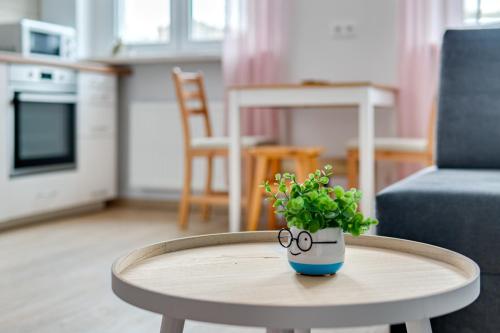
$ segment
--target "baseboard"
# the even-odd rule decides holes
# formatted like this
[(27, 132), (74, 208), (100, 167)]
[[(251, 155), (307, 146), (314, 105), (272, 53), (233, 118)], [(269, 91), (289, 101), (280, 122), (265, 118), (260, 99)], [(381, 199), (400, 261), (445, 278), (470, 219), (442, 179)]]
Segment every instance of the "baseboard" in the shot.
[(36, 223), (43, 222), (47, 221), (80, 214), (85, 213), (98, 211), (103, 209), (107, 205), (103, 202), (97, 202), (99, 203), (94, 203), (71, 207), (47, 213), (37, 214), (32, 216), (14, 219), (2, 222), (0, 222), (0, 231), (3, 231), (15, 228), (18, 228), (30, 225)]
[(124, 207), (142, 209), (154, 209), (174, 211), (178, 211), (179, 202), (178, 200), (162, 199), (138, 198), (119, 198), (109, 202), (108, 205), (111, 207)]
[[(163, 199), (137, 198), (118, 198), (108, 203), (108, 206), (113, 207), (125, 207), (137, 209), (144, 209), (165, 210), (177, 212), (179, 208), (179, 200)], [(228, 207), (224, 206), (214, 205), (212, 208), (212, 212), (217, 215), (222, 216), (228, 215)], [(201, 205), (191, 204), (190, 210), (193, 214), (201, 211)]]

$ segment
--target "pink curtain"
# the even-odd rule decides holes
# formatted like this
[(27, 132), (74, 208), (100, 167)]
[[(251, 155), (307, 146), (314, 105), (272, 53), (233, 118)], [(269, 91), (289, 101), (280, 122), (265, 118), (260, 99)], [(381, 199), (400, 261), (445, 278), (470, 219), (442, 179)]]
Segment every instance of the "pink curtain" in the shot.
[(400, 137), (426, 137), (432, 101), (437, 92), (440, 46), (444, 29), (451, 27), (457, 27), (462, 25), (462, 1), (458, 0), (398, 0), (399, 10), (399, 72), (398, 128)]
[[(284, 0), (228, 0), (228, 23), (223, 50), (223, 71), (225, 88), (236, 85), (248, 85), (269, 84), (283, 82), (285, 78), (286, 59), (285, 54), (287, 31), (288, 2)], [(242, 135), (262, 135), (276, 138), (278, 134), (278, 111), (266, 109), (242, 110)]]
[[(458, 0), (398, 0), (399, 10), (398, 21), (399, 47), (399, 63), (398, 130), (398, 135), (402, 137), (427, 137), (430, 113), (433, 100), (437, 94), (440, 54), (440, 48), (443, 34), (446, 29), (452, 27), (458, 27), (462, 25), (462, 1)], [(402, 178), (422, 168), (422, 164), (407, 164), (399, 168), (399, 178)]]

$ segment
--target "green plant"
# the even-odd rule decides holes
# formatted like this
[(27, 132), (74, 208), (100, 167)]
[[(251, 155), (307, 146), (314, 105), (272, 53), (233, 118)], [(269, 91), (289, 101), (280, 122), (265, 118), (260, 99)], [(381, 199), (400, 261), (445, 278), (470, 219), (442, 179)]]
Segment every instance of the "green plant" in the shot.
[(321, 229), (332, 227), (339, 227), (345, 232), (350, 233), (354, 236), (358, 236), (369, 230), (370, 226), (378, 224), (377, 220), (365, 216), (358, 209), (358, 204), (361, 199), (362, 193), (356, 189), (345, 190), (340, 186), (329, 187), (332, 174), (332, 166), (326, 165), (323, 170), (317, 170), (309, 175), (303, 183), (299, 183), (293, 173), (275, 174), (275, 190), (273, 191), (271, 184), (267, 181), (261, 185), (269, 196), (270, 200), (274, 201), (273, 205), (276, 209), (275, 213), (284, 215), (289, 227), (294, 226), (301, 229), (307, 230), (313, 233)]

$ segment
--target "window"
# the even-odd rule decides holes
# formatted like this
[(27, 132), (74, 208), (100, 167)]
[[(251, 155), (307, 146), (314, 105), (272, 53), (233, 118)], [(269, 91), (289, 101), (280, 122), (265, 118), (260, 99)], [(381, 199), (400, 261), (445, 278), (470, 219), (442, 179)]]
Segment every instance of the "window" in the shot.
[(190, 13), (189, 22), (190, 32), (189, 36), (192, 41), (219, 41), (223, 39), (226, 17), (225, 0), (190, 0)]
[(120, 36), (124, 44), (160, 43), (167, 43), (170, 39), (170, 2), (163, 0), (122, 0), (122, 10), (120, 11), (121, 19)]
[(117, 10), (117, 23), (116, 36), (124, 44), (126, 49), (147, 50), (155, 52), (168, 51), (172, 53), (219, 51), (224, 34), (226, 22), (226, 0), (116, 0)]
[(482, 25), (496, 23), (500, 23), (500, 1), (496, 0), (463, 0), (464, 12), (464, 23), (468, 25)]

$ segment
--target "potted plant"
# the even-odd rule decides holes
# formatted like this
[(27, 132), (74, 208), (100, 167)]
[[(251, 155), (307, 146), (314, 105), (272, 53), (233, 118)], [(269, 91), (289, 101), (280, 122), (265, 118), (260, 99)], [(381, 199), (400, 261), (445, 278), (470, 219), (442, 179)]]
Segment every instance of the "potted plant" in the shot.
[(348, 232), (354, 236), (358, 236), (368, 231), (371, 226), (378, 224), (377, 220), (364, 216), (358, 209), (358, 204), (361, 198), (361, 192), (354, 188), (347, 191), (340, 186), (329, 187), (332, 170), (331, 165), (326, 165), (323, 170), (317, 170), (308, 177), (303, 183), (299, 183), (294, 174), (287, 173), (275, 175), (274, 191), (268, 180), (262, 185), (272, 201), (277, 214), (283, 215), (287, 222), (288, 228), (280, 230), (278, 237), (280, 244), (288, 250), (288, 260), (293, 269), (299, 273), (307, 275), (323, 275), (334, 274), (342, 267), (344, 260), (345, 246), (343, 233)]

